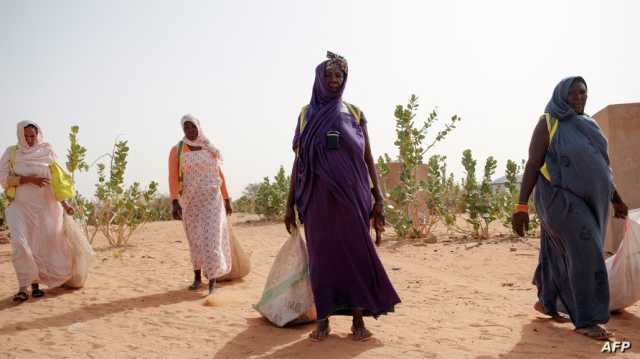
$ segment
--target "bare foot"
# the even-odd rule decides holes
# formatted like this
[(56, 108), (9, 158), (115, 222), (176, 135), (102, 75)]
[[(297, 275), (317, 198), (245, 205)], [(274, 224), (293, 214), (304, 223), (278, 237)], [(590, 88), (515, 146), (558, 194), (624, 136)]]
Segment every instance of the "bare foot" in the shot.
[(534, 304), (533, 308), (540, 313), (546, 315), (548, 315), (545, 310), (544, 307), (540, 301), (538, 301)]
[(604, 341), (608, 340), (611, 334), (602, 327), (598, 325), (593, 325), (588, 327), (583, 328), (579, 328), (575, 330), (577, 333), (582, 334), (590, 338), (597, 340)]
[(326, 320), (321, 320), (317, 321), (317, 326), (315, 330), (311, 333), (309, 334), (309, 338), (313, 341), (317, 341), (315, 342), (321, 341), (327, 338), (330, 333), (329, 319), (324, 319)]
[(561, 323), (565, 323), (569, 321), (569, 320), (564, 317), (557, 312), (555, 312), (547, 313), (544, 308), (543, 304), (539, 301), (538, 301), (534, 304), (533, 308), (538, 312), (547, 316), (549, 316), (555, 321)]

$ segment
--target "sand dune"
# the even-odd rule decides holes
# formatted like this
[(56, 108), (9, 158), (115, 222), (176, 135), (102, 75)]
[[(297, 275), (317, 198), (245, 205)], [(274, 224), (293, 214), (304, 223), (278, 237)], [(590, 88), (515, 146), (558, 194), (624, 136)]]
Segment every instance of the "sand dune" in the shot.
[[(530, 308), (535, 300), (535, 289), (530, 283), (537, 257), (537, 239), (513, 242), (498, 237), (479, 246), (450, 242), (444, 233), (438, 233), (439, 244), (386, 242), (378, 251), (403, 302), (392, 315), (367, 321), (376, 338), (366, 343), (353, 342), (348, 335), (350, 323), (346, 316), (333, 319), (331, 337), (323, 343), (313, 343), (305, 338), (313, 325), (282, 329), (271, 326), (250, 307), (259, 298), (272, 261), (287, 236), (282, 224), (245, 223), (248, 216), (234, 215), (236, 233), (247, 252), (251, 253), (253, 270), (243, 281), (224, 284), (218, 295), (222, 305), (213, 307), (202, 305), (207, 292), (191, 292), (186, 289), (192, 278), (186, 240), (180, 222), (152, 223), (136, 234), (130, 247), (121, 256), (114, 256), (99, 237), (96, 242), (98, 256), (86, 287), (80, 290), (50, 289), (45, 298), (16, 305), (10, 300), (16, 289), (15, 275), (10, 260), (10, 244), (0, 243), (0, 358), (65, 358), (76, 357), (99, 358), (354, 358), (599, 358), (602, 344), (573, 333), (571, 324), (557, 324), (541, 317)], [(640, 347), (640, 306), (635, 305), (621, 315), (613, 317), (608, 326), (620, 339), (625, 338)], [(639, 350), (633, 347), (625, 357), (634, 357)]]

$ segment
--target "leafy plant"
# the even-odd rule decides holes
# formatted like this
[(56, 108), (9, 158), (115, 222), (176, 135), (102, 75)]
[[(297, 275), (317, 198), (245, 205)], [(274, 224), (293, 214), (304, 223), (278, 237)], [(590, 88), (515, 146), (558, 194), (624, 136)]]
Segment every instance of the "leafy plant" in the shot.
[(112, 153), (108, 155), (110, 160), (108, 167), (103, 163), (98, 163), (98, 181), (95, 194), (97, 199), (95, 206), (96, 223), (101, 233), (105, 236), (112, 247), (125, 247), (133, 233), (152, 218), (153, 211), (150, 205), (155, 198), (158, 185), (155, 181), (151, 182), (148, 187), (143, 189), (139, 183), (135, 182), (126, 189), (124, 183), (129, 148), (126, 141), (115, 142)]
[(439, 221), (443, 221), (448, 227), (455, 224), (457, 215), (457, 203), (459, 196), (460, 190), (458, 186), (455, 182), (453, 174), (447, 174), (446, 161), (446, 156), (438, 155), (434, 155), (429, 158), (428, 167), (429, 170), (427, 179), (421, 184), (424, 191), (427, 210), (427, 221), (425, 221), (427, 233), (430, 233), (432, 229)]
[(469, 148), (463, 152), (462, 163), (466, 173), (466, 177), (463, 181), (463, 198), (466, 217), (466, 222), (470, 224), (472, 228), (471, 234), (476, 237), (485, 238), (489, 237), (489, 225), (498, 218), (499, 212), (499, 203), (496, 199), (491, 185), (492, 181), (491, 179), (495, 172), (497, 165), (497, 161), (491, 156), (486, 159), (482, 180), (479, 184), (476, 175), (476, 169), (477, 161), (473, 158), (471, 150)]
[(238, 199), (234, 201), (233, 206), (236, 212), (249, 213), (256, 213), (256, 203), (257, 193), (260, 187), (261, 183), (256, 183), (252, 184), (249, 184), (245, 189), (242, 194)]
[[(501, 222), (506, 228), (511, 229), (512, 227), (512, 221), (513, 207), (519, 201), (520, 189), (519, 177), (524, 167), (524, 159), (521, 166), (514, 161), (508, 159), (505, 171), (505, 179), (506, 181), (504, 187), (498, 189), (496, 194), (499, 208), (499, 218)], [(532, 195), (529, 201), (530, 221), (530, 228), (526, 235), (532, 236), (536, 234), (539, 227), (539, 219), (535, 211), (535, 208), (533, 196)]]
[(504, 187), (496, 188), (496, 195), (498, 200), (499, 212), (499, 218), (501, 222), (506, 228), (511, 229), (512, 227), (512, 213), (513, 207), (518, 201), (519, 197), (518, 176), (522, 168), (515, 162), (508, 159), (505, 171), (505, 182)]
[(282, 165), (274, 178), (273, 182), (266, 176), (263, 181), (256, 190), (255, 203), (255, 212), (270, 220), (280, 219), (283, 218), (286, 208), (286, 203), (290, 181), (290, 177), (286, 175), (286, 174)]
[(173, 219), (172, 214), (172, 201), (170, 197), (166, 195), (156, 195), (151, 201), (149, 205), (149, 221), (168, 221)]
[[(96, 217), (95, 204), (89, 200), (76, 193), (76, 197), (72, 199), (72, 203), (75, 209), (74, 219), (79, 222), (87, 239), (92, 244), (97, 234), (99, 229), (96, 225)], [(70, 130), (69, 137), (70, 145), (67, 151), (67, 161), (65, 164), (66, 168), (71, 175), (75, 182), (76, 173), (89, 171), (90, 166), (86, 161), (86, 148), (78, 143), (79, 126), (72, 126)]]
[[(432, 111), (421, 125), (416, 125), (415, 120), (416, 114), (419, 108), (418, 97), (412, 94), (406, 106), (398, 105), (394, 113), (396, 124), (396, 139), (394, 143), (399, 151), (397, 161), (400, 165), (400, 182), (393, 188), (389, 189), (383, 188), (384, 194), (388, 204), (386, 211), (388, 219), (399, 238), (427, 236), (440, 217), (441, 207), (438, 203), (437, 193), (430, 193), (430, 190), (443, 192), (438, 184), (442, 184), (441, 167), (443, 159), (432, 157), (433, 161), (430, 171), (439, 175), (435, 178), (430, 179), (425, 182), (418, 181), (416, 171), (419, 166), (423, 164), (423, 158), (437, 143), (445, 139), (450, 132), (455, 128), (460, 119), (457, 115), (452, 116), (443, 129), (437, 132), (433, 139), (426, 142), (429, 131), (439, 120), (436, 110)], [(378, 167), (383, 178), (389, 175), (390, 171), (389, 165), (392, 161), (389, 154), (385, 154), (378, 159)]]
[(74, 178), (76, 172), (87, 172), (89, 169), (89, 165), (85, 162), (87, 149), (80, 145), (77, 138), (79, 131), (79, 126), (72, 126), (69, 134), (70, 146), (67, 152), (67, 161), (65, 165), (67, 169)]
[(7, 226), (5, 214), (5, 210), (8, 206), (9, 205), (9, 201), (4, 192), (0, 194), (0, 230), (6, 230)]

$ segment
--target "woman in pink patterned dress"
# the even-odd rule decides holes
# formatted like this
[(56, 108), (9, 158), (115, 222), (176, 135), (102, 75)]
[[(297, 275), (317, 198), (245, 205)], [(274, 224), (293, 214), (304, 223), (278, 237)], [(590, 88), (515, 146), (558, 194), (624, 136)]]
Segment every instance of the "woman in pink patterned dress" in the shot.
[(216, 279), (230, 272), (232, 263), (229, 239), (230, 235), (226, 218), (232, 211), (223, 175), (220, 169), (220, 153), (210, 142), (203, 132), (198, 119), (190, 115), (184, 115), (181, 122), (185, 137), (170, 151), (169, 166), (169, 182), (173, 208), (172, 212), (174, 219), (182, 219), (189, 245), (191, 259), (194, 271), (194, 282), (189, 288), (196, 291), (201, 285), (201, 271), (209, 280), (209, 294), (213, 291)]

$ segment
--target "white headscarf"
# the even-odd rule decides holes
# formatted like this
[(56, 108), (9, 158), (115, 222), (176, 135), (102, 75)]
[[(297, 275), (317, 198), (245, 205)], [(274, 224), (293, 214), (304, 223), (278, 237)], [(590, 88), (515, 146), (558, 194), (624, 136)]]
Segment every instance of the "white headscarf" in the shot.
[(195, 141), (191, 141), (184, 135), (182, 141), (187, 144), (191, 146), (197, 147), (201, 147), (208, 151), (212, 154), (214, 158), (220, 161), (221, 157), (219, 150), (211, 143), (202, 130), (199, 120), (190, 114), (187, 114), (182, 117), (181, 122), (182, 129), (187, 121), (196, 126), (198, 132), (198, 136)]
[[(35, 165), (49, 165), (56, 160), (55, 155), (50, 144), (45, 142), (44, 141), (43, 131), (41, 129), (34, 121), (22, 121), (17, 124), (17, 137), (18, 141), (17, 148), (17, 153), (20, 155), (18, 159), (22, 162)], [(29, 146), (24, 136), (25, 127), (29, 126), (31, 125), (37, 128), (37, 136), (33, 146)]]

